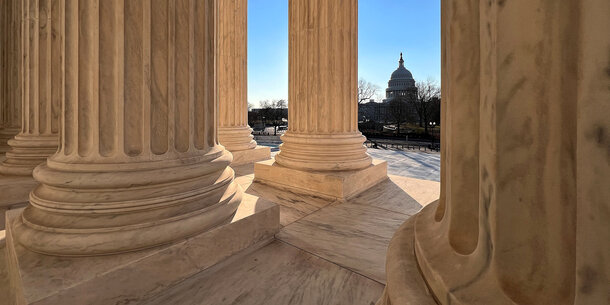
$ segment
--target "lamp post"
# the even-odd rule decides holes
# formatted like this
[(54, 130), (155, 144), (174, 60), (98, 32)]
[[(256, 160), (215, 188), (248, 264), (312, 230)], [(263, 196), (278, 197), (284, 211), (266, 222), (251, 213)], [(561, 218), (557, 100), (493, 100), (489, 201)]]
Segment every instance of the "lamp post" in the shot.
[(429, 126), (430, 126), (432, 133), (431, 131), (432, 139), (432, 143), (431, 148), (433, 149), (435, 145), (435, 142), (434, 129), (435, 128), (437, 123), (435, 122), (429, 122)]

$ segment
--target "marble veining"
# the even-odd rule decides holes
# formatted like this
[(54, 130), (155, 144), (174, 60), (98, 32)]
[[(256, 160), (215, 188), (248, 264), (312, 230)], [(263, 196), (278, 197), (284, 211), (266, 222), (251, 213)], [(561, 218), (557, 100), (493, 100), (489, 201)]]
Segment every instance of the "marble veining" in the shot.
[(375, 207), (358, 204), (343, 203), (326, 207), (283, 228), (276, 237), (281, 240), (302, 249), (370, 278), (380, 283), (385, 283), (385, 253), (391, 237), (401, 224), (407, 219), (409, 215)]
[(295, 193), (288, 190), (283, 190), (259, 183), (251, 183), (245, 190), (246, 193), (266, 199), (279, 205), (280, 211), (280, 225), (285, 226), (318, 210), (335, 202), (335, 200), (331, 199)]
[(235, 304), (246, 305), (263, 304), (267, 305), (326, 304), (373, 305), (382, 293), (383, 285), (322, 259), (279, 241), (275, 242), (245, 257), (230, 261), (217, 268), (211, 268), (171, 288), (165, 292), (140, 304), (153, 305), (175, 304), (180, 305)]

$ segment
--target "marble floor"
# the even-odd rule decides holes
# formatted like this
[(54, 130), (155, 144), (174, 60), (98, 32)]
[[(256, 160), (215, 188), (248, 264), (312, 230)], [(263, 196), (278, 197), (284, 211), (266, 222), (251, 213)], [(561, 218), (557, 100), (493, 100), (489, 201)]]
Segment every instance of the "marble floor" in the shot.
[[(440, 153), (428, 151), (391, 149), (378, 149), (368, 148), (367, 153), (374, 158), (387, 161), (388, 165), (388, 174), (419, 179), (428, 180), (440, 182)], [(271, 155), (274, 156), (279, 150), (279, 143), (271, 143), (259, 142), (259, 145), (267, 146), (271, 147)]]
[[(253, 182), (253, 165), (244, 165), (235, 168), (237, 181), (247, 193), (265, 198), (279, 205), (281, 229), (275, 240), (266, 246), (239, 254), (137, 304), (182, 304), (186, 305), (231, 304), (351, 304), (373, 305), (381, 295), (385, 284), (385, 267), (386, 249), (393, 234), (400, 225), (424, 206), (438, 198), (440, 188), (438, 182), (391, 175), (383, 182), (346, 202), (341, 202), (284, 191)], [(5, 287), (3, 275), (0, 271), (0, 285)], [(0, 237), (0, 251), (4, 247)]]
[(157, 305), (164, 304), (204, 305), (209, 304), (351, 304), (373, 305), (380, 296), (385, 285), (385, 261), (387, 246), (396, 229), (407, 219), (429, 203), (437, 199), (439, 194), (439, 183), (435, 182), (391, 175), (389, 179), (346, 202), (339, 202), (288, 192), (253, 182), (253, 165), (245, 165), (235, 168), (238, 182), (247, 193), (263, 197), (280, 205), (280, 220), (282, 227), (274, 242), (258, 250), (230, 259), (191, 278), (148, 300), (145, 304)]

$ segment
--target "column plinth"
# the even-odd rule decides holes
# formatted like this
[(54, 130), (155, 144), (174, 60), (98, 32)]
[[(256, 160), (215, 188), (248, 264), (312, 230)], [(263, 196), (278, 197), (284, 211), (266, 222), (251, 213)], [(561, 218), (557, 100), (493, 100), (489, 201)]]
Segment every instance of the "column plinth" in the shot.
[(30, 250), (41, 253), (64, 256), (101, 255), (134, 251), (174, 242), (230, 222), (241, 201), (243, 191), (234, 181), (234, 172), (229, 166), (233, 157), (218, 142), (216, 137), (215, 70), (215, 1), (132, 1), (126, 2), (65, 0), (62, 9), (65, 14), (65, 97), (62, 115), (63, 127), (59, 151), (34, 170), (34, 178), (41, 184), (30, 193), (30, 205), (25, 209), (14, 228), (18, 241)]
[[(365, 138), (358, 130), (357, 119), (357, 10), (357, 0), (344, 0), (337, 2), (330, 2), (322, 0), (290, 0), (289, 6), (289, 124), (287, 132), (282, 136), (283, 143), (273, 162), (259, 163), (255, 165), (255, 176), (258, 181), (271, 184), (344, 199), (367, 189), (387, 177), (387, 166), (385, 162), (373, 162), (363, 145)], [(342, 185), (348, 181), (362, 181), (355, 190), (348, 187), (338, 187), (336, 192), (320, 188), (319, 181), (326, 176), (329, 180), (338, 181)], [(299, 179), (291, 179), (295, 174)]]
[(217, 58), (217, 81), (219, 114), (218, 127), (219, 142), (234, 155), (233, 165), (243, 164), (270, 158), (270, 148), (264, 147), (257, 147), (257, 143), (253, 140), (252, 131), (248, 123), (247, 76), (247, 0), (227, 0), (218, 2), (219, 10), (219, 15), (217, 19), (218, 29)]

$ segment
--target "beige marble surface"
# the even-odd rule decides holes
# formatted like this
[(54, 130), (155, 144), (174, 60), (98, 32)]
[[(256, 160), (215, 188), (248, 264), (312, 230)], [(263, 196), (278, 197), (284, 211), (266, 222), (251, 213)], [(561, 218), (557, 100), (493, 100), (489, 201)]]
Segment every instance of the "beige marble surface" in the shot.
[(420, 205), (425, 206), (439, 199), (441, 186), (439, 182), (399, 176), (393, 175), (389, 175), (390, 180), (407, 193), (411, 197), (417, 201)]
[[(58, 25), (58, 35), (51, 35), (54, 40), (61, 40), (61, 46), (47, 53), (47, 43), (34, 44), (45, 57), (41, 57), (40, 69), (50, 53), (64, 65), (60, 77), (40, 78), (40, 84), (54, 84), (65, 78), (60, 108), (52, 114), (60, 117), (62, 124), (59, 149), (34, 171), (34, 178), (41, 183), (32, 193), (30, 204), (22, 215), (22, 225), (15, 228), (16, 238), (29, 249), (40, 253), (68, 256), (118, 254), (175, 242), (211, 229), (228, 221), (240, 203), (242, 191), (233, 180), (233, 172), (229, 167), (231, 156), (217, 141), (216, 51), (218, 1), (210, 0), (169, 2), (165, 1), (129, 1), (128, 5), (121, 2), (94, 0), (88, 1), (67, 0), (59, 1), (25, 1), (32, 6), (28, 22), (35, 26), (41, 25), (41, 37), (37, 36), (38, 30), (29, 33), (37, 39), (50, 38), (49, 30)], [(44, 18), (55, 17), (58, 12), (61, 22), (50, 21), (52, 26), (42, 27)], [(36, 61), (31, 61), (32, 80), (38, 82)], [(113, 17), (120, 16), (120, 22)]]
[(233, 160), (231, 164), (236, 166), (244, 164), (256, 162), (266, 160), (271, 158), (271, 154), (270, 147), (264, 146), (257, 146), (250, 149), (245, 150), (241, 150), (231, 151), (233, 156)]
[(397, 229), (410, 215), (375, 207), (358, 204), (343, 203), (326, 207), (283, 228), (276, 237), (281, 240), (306, 251), (363, 275), (385, 285), (385, 256), (387, 247), (392, 236)]
[(344, 304), (357, 305), (372, 305), (382, 293), (383, 285), (315, 256), (279, 241), (275, 242), (247, 256), (228, 262), (217, 268), (212, 268), (193, 277), (142, 304), (155, 305), (167, 304), (186, 305), (230, 304), (251, 305), (295, 305), (299, 304), (334, 305)]
[(409, 215), (413, 215), (421, 210), (421, 207), (426, 205), (430, 202), (438, 199), (440, 189), (440, 185), (438, 182), (422, 180), (398, 176), (389, 176), (389, 178), (348, 201), (350, 203), (366, 205)]
[(23, 203), (28, 201), (29, 194), (39, 183), (34, 180), (31, 176), (9, 176), (0, 174), (0, 207), (9, 207), (18, 204)]
[[(43, 276), (44, 270), (40, 270), (40, 277), (35, 284), (43, 295), (49, 295), (43, 300), (52, 302), (71, 293), (53, 294), (60, 287), (74, 287), (77, 297), (65, 303), (96, 303), (90, 296), (99, 293), (110, 295), (124, 287), (141, 291), (139, 296), (125, 294), (113, 300), (118, 302), (127, 301), (137, 304), (361, 304), (372, 304), (381, 296), (385, 281), (385, 259), (389, 238), (403, 221), (425, 204), (438, 187), (438, 183), (428, 183), (407, 177), (394, 176), (349, 201), (343, 203), (324, 198), (295, 193), (252, 182), (254, 164), (234, 166), (237, 183), (243, 187), (247, 196), (257, 195), (278, 205), (281, 223), (284, 227), (278, 241), (253, 252), (246, 251), (207, 269), (203, 266), (193, 267), (191, 261), (211, 256), (227, 239), (220, 238), (212, 246), (191, 247), (186, 260), (171, 258), (185, 251), (167, 254), (160, 261), (149, 258), (129, 267), (111, 268), (103, 261), (107, 258), (73, 258), (82, 262), (79, 267), (68, 264), (66, 258), (46, 258), (45, 262), (35, 259), (39, 255), (31, 254), (29, 265), (55, 265), (52, 272)], [(146, 278), (157, 278), (149, 288), (150, 282), (132, 283), (126, 273), (144, 272)], [(114, 264), (128, 266), (137, 254), (115, 255)], [(193, 276), (180, 283), (166, 283), (161, 279), (182, 274)], [(116, 283), (108, 287), (101, 284), (95, 277), (117, 277)], [(243, 207), (238, 210), (237, 218), (261, 208), (250, 204), (248, 209)], [(420, 204), (410, 194), (420, 192), (419, 196)], [(192, 275), (192, 268), (205, 271)], [(170, 268), (159, 268), (159, 266), (174, 266)]]
[[(312, 171), (345, 171), (366, 169), (371, 165), (372, 159), (366, 152), (366, 148), (362, 145), (366, 138), (358, 131), (357, 83), (358, 79), (358, 4), (357, 0), (343, 0), (332, 5), (326, 0), (292, 0), (288, 5), (289, 72), (288, 97), (290, 104), (288, 110), (289, 124), (286, 132), (282, 137), (283, 143), (275, 159), (282, 166), (307, 172)], [(287, 179), (298, 181), (299, 177), (283, 175), (269, 177), (273, 182), (280, 183)], [(317, 180), (325, 180), (318, 176)], [(312, 90), (313, 85), (317, 90)], [(321, 188), (313, 188), (317, 191)]]
[(387, 179), (387, 162), (382, 160), (372, 160), (372, 164), (357, 170), (329, 171), (320, 171), (297, 169), (288, 167), (281, 165), (276, 161), (277, 156), (273, 159), (255, 163), (255, 181), (256, 181), (282, 189), (286, 189), (303, 194), (311, 194), (319, 196), (325, 196), (331, 199), (345, 200), (353, 197), (382, 181)]
[(246, 193), (266, 199), (278, 204), (280, 211), (280, 222), (281, 226), (285, 226), (324, 207), (329, 205), (336, 201), (335, 199), (322, 196), (308, 195), (300, 193), (296, 193), (287, 189), (280, 189), (259, 183), (253, 183), (254, 175), (254, 164), (246, 164), (234, 167), (236, 174), (236, 180), (244, 189)]
[[(608, 136), (610, 105), (610, 38), (608, 34), (610, 2), (606, 0), (568, 1), (558, 6), (557, 2), (542, 0), (512, 1), (443, 0), (441, 6), (442, 85), (441, 194), (439, 201), (427, 206), (414, 217), (414, 236), (403, 235), (402, 245), (413, 239), (413, 246), (404, 246), (400, 253), (390, 252), (388, 267), (400, 268), (403, 273), (414, 267), (399, 263), (416, 253), (418, 267), (439, 304), (538, 304), (571, 305), (608, 304), (610, 293), (610, 211), (609, 207), (610, 153)], [(379, 304), (407, 304), (403, 292), (412, 288), (403, 276), (389, 277), (387, 297)]]
[[(344, 203), (339, 201), (305, 195), (271, 187), (257, 182), (249, 182), (246, 192), (263, 197), (278, 204), (280, 208), (280, 222), (284, 227), (276, 237), (290, 244), (371, 278), (381, 283), (385, 283), (385, 251), (394, 232), (408, 217), (420, 211), (423, 206), (438, 198), (440, 187), (438, 182), (428, 181), (398, 176), (392, 176), (387, 180), (382, 182)], [(236, 167), (237, 180), (243, 179), (248, 182), (251, 178), (251, 166)]]
[(61, 110), (64, 74), (63, 60), (64, 56), (61, 52), (64, 37), (61, 6), (55, 1), (13, 1), (22, 5), (19, 14), (22, 26), (20, 31), (15, 27), (10, 31), (12, 35), (21, 34), (17, 37), (1, 34), (0, 40), (4, 37), (9, 36), (14, 44), (20, 42), (20, 53), (11, 55), (20, 57), (18, 71), (12, 70), (11, 82), (20, 82), (20, 85), (11, 85), (10, 91), (16, 91), (22, 89), (21, 95), (13, 94), (13, 99), (21, 96), (21, 100), (12, 100), (22, 105), (21, 114), (22, 127), (20, 133), (7, 142), (11, 149), (6, 152), (6, 159), (0, 165), (0, 173), (8, 175), (31, 176), (35, 167), (44, 161), (57, 150), (60, 126), (60, 115)]
[(218, 137), (221, 144), (234, 154), (233, 164), (240, 164), (267, 159), (269, 158), (269, 149), (266, 154), (258, 148), (256, 143), (253, 139), (252, 130), (248, 124), (247, 71), (247, 0), (226, 0), (217, 2), (216, 35), (216, 78), (218, 113)]
[(389, 305), (435, 305), (437, 304), (429, 292), (425, 282), (419, 271), (416, 258), (413, 251), (414, 231), (414, 219), (410, 217), (397, 231), (393, 237), (388, 248), (388, 258), (386, 266), (388, 280), (382, 298), (378, 301), (378, 305), (386, 304)]
[(10, 304), (9, 300), (12, 298), (10, 296), (11, 292), (8, 275), (8, 269), (6, 263), (6, 245), (5, 236), (6, 230), (0, 230), (0, 297), (0, 305), (8, 305)]
[[(276, 205), (268, 201), (246, 194), (232, 222), (174, 244), (137, 252), (116, 255), (87, 257), (57, 257), (42, 255), (29, 251), (19, 244), (11, 240), (10, 224), (8, 246), (11, 262), (11, 285), (22, 290), (22, 297), (29, 304), (118, 304), (136, 301), (158, 292), (245, 249), (269, 242), (279, 228), (279, 210)], [(21, 211), (16, 210), (7, 212), (12, 223)]]
[(7, 143), (7, 141), (13, 138), (20, 130), (22, 118), (21, 116), (22, 104), (22, 69), (20, 68), (21, 60), (21, 37), (22, 1), (0, 1), (0, 44), (2, 47), (0, 49), (0, 155), (2, 155), (10, 149)]

